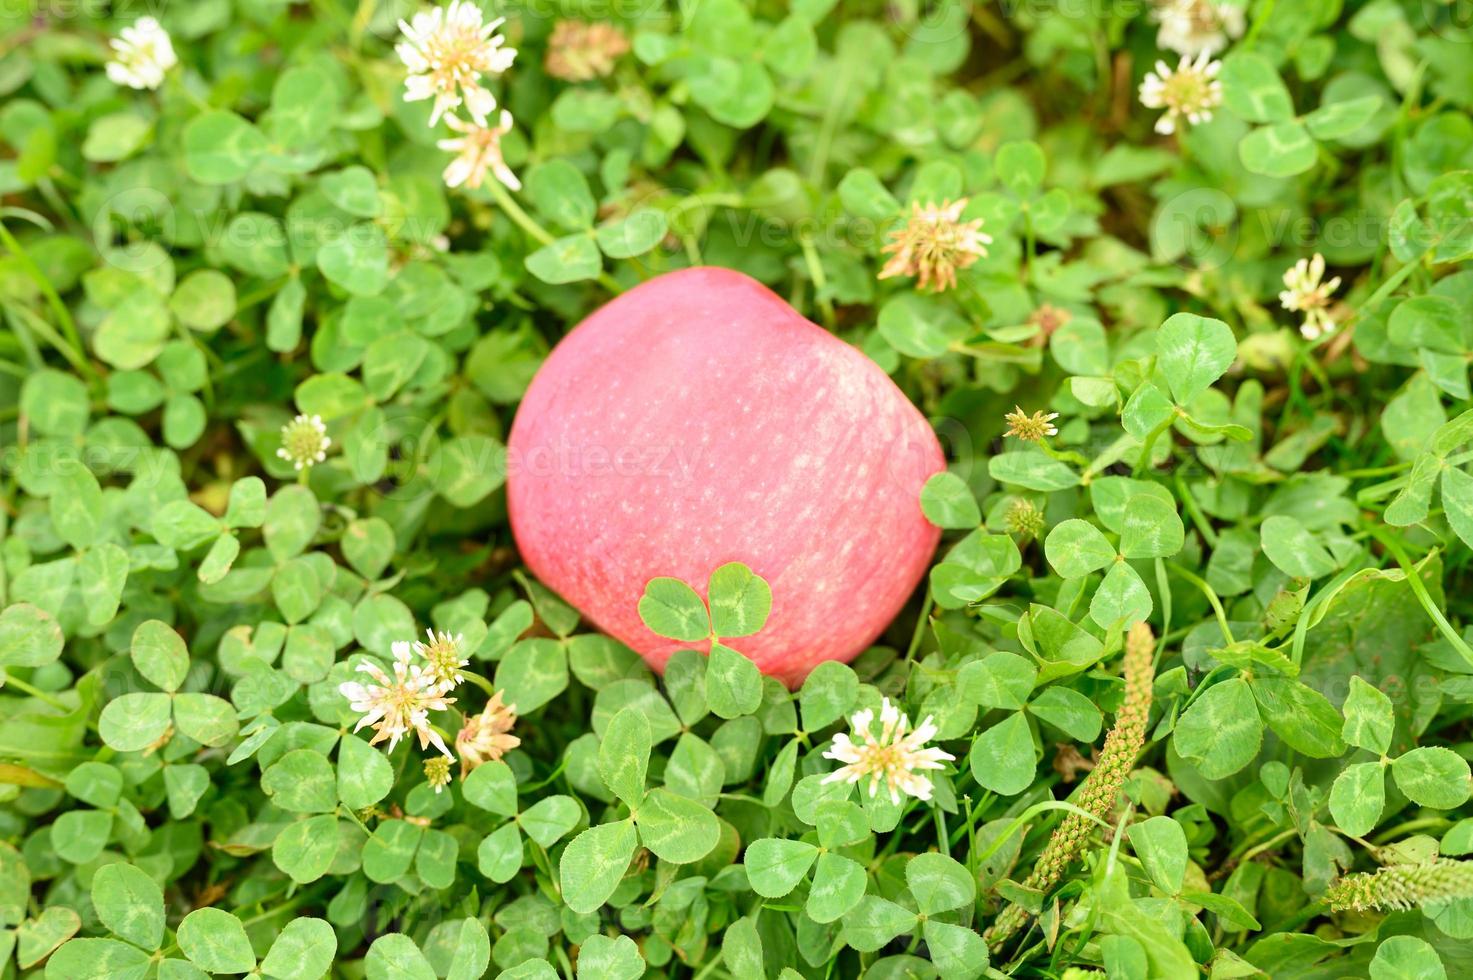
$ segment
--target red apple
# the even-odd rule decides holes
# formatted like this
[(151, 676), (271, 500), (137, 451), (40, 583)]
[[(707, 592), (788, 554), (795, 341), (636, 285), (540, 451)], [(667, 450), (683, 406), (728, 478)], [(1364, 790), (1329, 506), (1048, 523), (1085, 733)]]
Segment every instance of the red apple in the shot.
[(944, 468), (942, 449), (925, 419), (873, 360), (809, 321), (757, 281), (720, 268), (696, 268), (664, 274), (611, 301), (580, 324), (554, 349), (531, 383), (514, 421), (509, 441), (509, 510), (514, 535), (530, 570), (607, 632), (635, 649), (657, 670), (684, 644), (662, 638), (644, 627), (636, 608), (648, 579), (672, 575), (704, 593), (709, 573), (726, 562), (742, 561), (771, 584), (771, 616), (760, 633), (731, 643), (768, 674), (795, 686), (824, 659), (852, 660), (894, 619), (928, 566), (940, 533), (921, 513), (918, 494), (928, 477)]

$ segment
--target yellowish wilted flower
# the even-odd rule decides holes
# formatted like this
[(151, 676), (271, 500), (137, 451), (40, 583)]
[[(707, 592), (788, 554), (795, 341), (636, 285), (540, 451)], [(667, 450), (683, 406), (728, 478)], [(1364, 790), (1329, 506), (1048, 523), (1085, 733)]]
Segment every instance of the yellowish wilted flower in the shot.
[[(465, 680), (461, 669), (469, 665), (469, 660), (461, 656), (462, 652), (463, 635), (426, 629), (427, 642), (415, 641), (411, 648), (425, 663), (424, 671), (438, 684), (441, 692), (449, 692)], [(395, 648), (401, 644), (395, 643)]]
[(503, 692), (497, 691), (478, 716), (468, 716), (456, 739), (456, 747), (461, 759), (463, 777), (481, 764), (498, 760), (522, 743), (519, 737), (509, 734), (517, 719), (516, 706), (503, 704)]
[(116, 56), (106, 66), (106, 73), (109, 79), (116, 84), (140, 90), (155, 90), (161, 85), (167, 71), (178, 63), (169, 33), (152, 17), (142, 17), (121, 31), (119, 36), (109, 42)]
[(1039, 411), (1030, 415), (1024, 412), (1019, 406), (1015, 406), (1015, 410), (1004, 417), (1009, 426), (1004, 433), (1005, 437), (1014, 437), (1024, 441), (1039, 441), (1044, 438), (1057, 435), (1057, 428), (1051, 423), (1059, 417), (1059, 413), (1046, 413)]
[(1225, 49), (1230, 38), (1241, 37), (1246, 26), (1243, 7), (1214, 0), (1159, 0), (1153, 15), (1160, 25), (1157, 41), (1160, 46), (1184, 56), (1193, 57), (1205, 53), (1211, 55)]
[(944, 761), (954, 760), (954, 756), (937, 747), (924, 747), (939, 731), (929, 715), (915, 730), (907, 732), (910, 719), (886, 698), (882, 702), (880, 716), (881, 730), (877, 737), (872, 729), (875, 714), (869, 708), (856, 712), (851, 719), (853, 735), (842, 733), (835, 735), (831, 746), (822, 756), (845, 764), (823, 779), (825, 784), (843, 781), (853, 784), (869, 778), (869, 796), (874, 797), (882, 784), (886, 786), (893, 803), (899, 804), (901, 793), (927, 802), (931, 798), (932, 786), (930, 779), (919, 772), (942, 769)]
[(986, 246), (992, 244), (993, 238), (980, 230), (984, 221), (980, 218), (964, 222), (959, 219), (969, 200), (963, 197), (954, 202), (945, 199), (940, 205), (913, 203), (911, 214), (905, 226), (889, 233), (891, 241), (881, 251), (891, 256), (879, 274), (880, 279), (903, 275), (918, 277), (918, 288), (940, 291), (956, 286), (956, 270), (965, 269), (987, 254)]
[(1311, 259), (1301, 259), (1283, 274), (1284, 290), (1278, 293), (1283, 309), (1304, 315), (1299, 331), (1307, 340), (1315, 340), (1335, 330), (1335, 323), (1329, 311), (1330, 297), (1342, 283), (1339, 276), (1324, 280), (1326, 265), (1324, 257), (1317, 252)]
[(1174, 133), (1182, 120), (1194, 126), (1211, 119), (1213, 109), (1222, 103), (1222, 86), (1217, 76), (1221, 70), (1221, 62), (1212, 60), (1206, 51), (1194, 59), (1184, 55), (1174, 71), (1163, 61), (1157, 61), (1154, 70), (1147, 73), (1140, 86), (1139, 95), (1141, 103), (1148, 108), (1166, 110), (1155, 123), (1155, 131), (1164, 135)]
[(437, 795), (450, 783), (450, 759), (444, 756), (435, 756), (425, 760), (423, 770), (427, 781)]
[(544, 62), (545, 69), (550, 76), (567, 81), (586, 81), (611, 74), (619, 57), (628, 52), (630, 47), (627, 37), (614, 25), (603, 22), (590, 23), (574, 20), (558, 20), (549, 39)]
[(277, 451), (278, 457), (292, 464), (297, 471), (325, 461), (327, 449), (331, 446), (331, 440), (326, 433), (326, 428), (320, 416), (299, 414), (293, 420), (282, 427), (281, 434), (282, 445)]
[(521, 189), (520, 181), (505, 163), (501, 146), (501, 138), (511, 130), (513, 120), (509, 112), (502, 109), (497, 127), (488, 128), (475, 122), (466, 122), (453, 115), (446, 117), (447, 125), (461, 136), (440, 140), (437, 144), (440, 149), (458, 154), (442, 173), (448, 187), (465, 186), (476, 189), (482, 185), (489, 170), (501, 183), (514, 190)]
[(371, 726), (375, 733), (369, 744), (387, 741), (391, 752), (401, 738), (412, 733), (417, 736), (421, 749), (433, 746), (449, 758), (453, 758), (451, 751), (429, 721), (429, 712), (446, 710), (456, 699), (445, 697), (438, 681), (420, 665), (412, 663), (412, 652), (409, 643), (395, 643), (393, 647), (393, 676), (388, 674), (376, 664), (368, 662), (359, 665), (358, 671), (368, 674), (372, 684), (350, 681), (339, 685), (339, 692), (350, 701), (351, 709), (361, 715), (354, 732)]
[(404, 101), (434, 100), (430, 126), (435, 125), (444, 114), (463, 105), (477, 123), (483, 127), (496, 106), (495, 96), (481, 85), (482, 75), (503, 73), (515, 60), (516, 50), (504, 47), (504, 38), (496, 33), (504, 17), (484, 24), (481, 9), (474, 3), (463, 0), (452, 0), (448, 7), (436, 7), (416, 14), (410, 22), (399, 21), (404, 40), (396, 46), (396, 51), (409, 72), (405, 85)]

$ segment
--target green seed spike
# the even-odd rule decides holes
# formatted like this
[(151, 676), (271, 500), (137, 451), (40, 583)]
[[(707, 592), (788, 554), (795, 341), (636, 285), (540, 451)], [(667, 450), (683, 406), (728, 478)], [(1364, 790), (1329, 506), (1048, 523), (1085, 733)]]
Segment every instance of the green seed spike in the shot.
[[(1141, 622), (1132, 627), (1126, 638), (1123, 666), (1126, 694), (1114, 726), (1108, 735), (1095, 768), (1080, 786), (1075, 803), (1081, 809), (1102, 821), (1107, 818), (1143, 746), (1152, 702), (1155, 638), (1147, 623)], [(1055, 830), (1023, 886), (1042, 893), (1051, 890), (1081, 854), (1087, 841), (1092, 821), (1071, 811)], [(990, 946), (1005, 941), (1026, 923), (1028, 912), (1015, 903), (1004, 910), (985, 935)]]
[(1424, 864), (1391, 865), (1374, 872), (1349, 874), (1338, 879), (1327, 890), (1324, 897), (1332, 911), (1404, 910), (1419, 907), (1428, 902), (1473, 897), (1473, 861), (1435, 860)]

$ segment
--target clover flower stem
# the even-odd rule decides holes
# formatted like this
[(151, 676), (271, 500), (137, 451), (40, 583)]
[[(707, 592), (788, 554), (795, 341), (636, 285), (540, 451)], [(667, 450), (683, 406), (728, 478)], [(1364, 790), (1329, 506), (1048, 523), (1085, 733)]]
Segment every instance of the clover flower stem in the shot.
[(1170, 563), (1167, 567), (1174, 573), (1199, 589), (1204, 595), (1212, 607), (1220, 629), (1227, 644), (1231, 645), (1236, 642), (1223, 606), (1220, 599), (1210, 585), (1198, 576), (1174, 563)]
[(1178, 470), (1174, 477), (1174, 485), (1194, 525), (1209, 545), (1215, 548), (1218, 543), (1218, 535), (1188, 487), (1181, 470)]
[(496, 182), (489, 182), (487, 186), (497, 203), (518, 226), (544, 246), (555, 241), (553, 236), (534, 219), (524, 211), (512, 196), (508, 189)]
[[(514, 199), (508, 189), (501, 185), (499, 181), (488, 181), (486, 185), (497, 203), (512, 220), (529, 235), (543, 245), (551, 244), (555, 240), (554, 236), (528, 214)], [(623, 293), (623, 287), (605, 272), (600, 272), (596, 280), (613, 294)]]
[(377, 9), (377, 0), (360, 0), (349, 28), (349, 37), (351, 46), (356, 50), (361, 47), (362, 39)]
[(1277, 0), (1266, 0), (1260, 7), (1256, 16), (1246, 35), (1240, 43), (1242, 48), (1249, 49), (1257, 36), (1272, 17)]
[[(885, 847), (876, 857), (871, 864), (872, 870), (877, 871), (882, 861), (899, 850), (902, 837), (911, 837), (920, 833), (927, 823), (931, 821), (931, 812), (922, 812), (917, 820), (906, 829), (904, 834), (897, 832), (892, 834)], [(913, 802), (908, 802), (902, 812), (899, 823), (901, 823), (917, 808)]]
[(477, 686), (487, 695), (491, 696), (495, 694), (495, 689), (491, 681), (482, 675), (466, 670), (462, 670), (461, 673), (463, 678)]
[(922, 607), (917, 619), (907, 650), (905, 658), (906, 663), (913, 661), (924, 636), (925, 627), (930, 621), (930, 616), (934, 602), (931, 586), (928, 581), (923, 600)]
[(1357, 316), (1366, 311), (1373, 311), (1409, 277), (1423, 267), (1422, 262), (1432, 253), (1432, 246), (1429, 246), (1386, 279), (1369, 297), (1358, 303), (1354, 312), (1340, 325), (1344, 328), (1355, 322)]

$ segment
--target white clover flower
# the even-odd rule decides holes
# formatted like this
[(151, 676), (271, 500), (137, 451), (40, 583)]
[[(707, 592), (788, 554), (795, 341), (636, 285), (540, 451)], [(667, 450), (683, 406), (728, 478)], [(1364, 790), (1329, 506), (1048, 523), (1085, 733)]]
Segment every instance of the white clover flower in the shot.
[(1284, 273), (1283, 282), (1286, 288), (1278, 294), (1282, 307), (1286, 310), (1303, 314), (1300, 332), (1307, 340), (1315, 340), (1335, 330), (1335, 323), (1329, 311), (1330, 297), (1340, 286), (1342, 280), (1338, 276), (1324, 282), (1326, 264), (1323, 256), (1316, 252), (1311, 259), (1301, 259)]
[(1183, 56), (1194, 57), (1203, 54), (1215, 54), (1226, 47), (1230, 38), (1235, 39), (1243, 34), (1245, 26), (1245, 15), (1242, 7), (1215, 0), (1159, 0), (1152, 17), (1160, 24), (1157, 41), (1160, 46)]
[(282, 427), (281, 434), (282, 445), (277, 451), (278, 457), (292, 464), (297, 471), (325, 461), (326, 453), (332, 442), (326, 433), (326, 428), (319, 414), (310, 416), (299, 414), (293, 420)]
[(437, 145), (442, 150), (458, 154), (444, 170), (443, 178), (447, 186), (454, 188), (463, 185), (472, 188), (481, 187), (488, 170), (504, 185), (514, 190), (521, 189), (520, 181), (505, 163), (501, 147), (501, 138), (511, 130), (513, 121), (509, 112), (502, 109), (497, 127), (489, 128), (473, 121), (468, 123), (453, 115), (446, 116), (446, 122), (450, 129), (463, 135), (438, 141)]
[(456, 699), (446, 697), (438, 681), (419, 665), (411, 663), (412, 652), (409, 643), (395, 643), (393, 647), (393, 674), (392, 678), (375, 663), (363, 663), (356, 669), (369, 675), (374, 683), (368, 684), (352, 681), (339, 684), (339, 692), (349, 700), (351, 709), (361, 715), (354, 732), (370, 726), (376, 731), (370, 745), (388, 740), (388, 749), (392, 751), (400, 739), (411, 733), (417, 734), (421, 750), (432, 745), (448, 758), (455, 758), (441, 736), (432, 726), (428, 717), (429, 712), (446, 710)]
[(119, 37), (111, 40), (110, 45), (116, 57), (106, 64), (106, 74), (113, 83), (136, 89), (156, 90), (163, 82), (166, 72), (177, 64), (177, 58), (169, 35), (154, 17), (143, 17), (121, 31)]
[(942, 769), (942, 761), (954, 760), (954, 756), (939, 748), (925, 748), (925, 743), (934, 737), (938, 730), (930, 715), (908, 735), (909, 719), (885, 697), (880, 712), (881, 732), (876, 738), (872, 730), (874, 712), (867, 708), (852, 715), (853, 737), (843, 733), (834, 736), (831, 748), (823, 753), (824, 757), (845, 763), (842, 767), (825, 777), (824, 784), (842, 781), (854, 784), (867, 777), (870, 781), (869, 796), (874, 797), (883, 782), (888, 789), (892, 802), (898, 804), (902, 793), (927, 802), (931, 798), (932, 786), (930, 778), (920, 775), (918, 771)]
[[(428, 642), (416, 641), (412, 644), (412, 651), (425, 662), (424, 670), (436, 681), (442, 693), (447, 693), (465, 680), (462, 670), (470, 661), (462, 656), (463, 635), (438, 632), (426, 629)], [(396, 652), (401, 645), (411, 646), (400, 641), (392, 645)]]
[(956, 271), (968, 267), (987, 254), (987, 248), (994, 240), (981, 230), (983, 218), (964, 222), (959, 219), (969, 200), (962, 198), (954, 202), (945, 199), (940, 205), (913, 203), (911, 215), (904, 226), (888, 234), (891, 240), (881, 251), (891, 256), (877, 277), (883, 279), (900, 275), (917, 277), (919, 289), (933, 288), (937, 292), (956, 286)]
[(1166, 110), (1155, 125), (1155, 131), (1164, 135), (1174, 133), (1181, 119), (1194, 126), (1211, 119), (1213, 109), (1222, 104), (1222, 87), (1218, 75), (1222, 67), (1221, 62), (1212, 60), (1206, 51), (1194, 59), (1184, 55), (1174, 71), (1163, 61), (1157, 61), (1154, 70), (1147, 73), (1140, 86), (1139, 97), (1144, 107)]
[(452, 0), (448, 7), (438, 7), (417, 13), (409, 23), (399, 21), (404, 40), (396, 46), (396, 51), (409, 72), (405, 85), (404, 101), (434, 100), (430, 125), (434, 126), (444, 113), (464, 105), (477, 124), (484, 127), (496, 104), (494, 96), (479, 83), (486, 73), (499, 74), (511, 66), (517, 50), (503, 47), (504, 38), (495, 33), (504, 17), (483, 24), (483, 13), (476, 4), (465, 0)]

